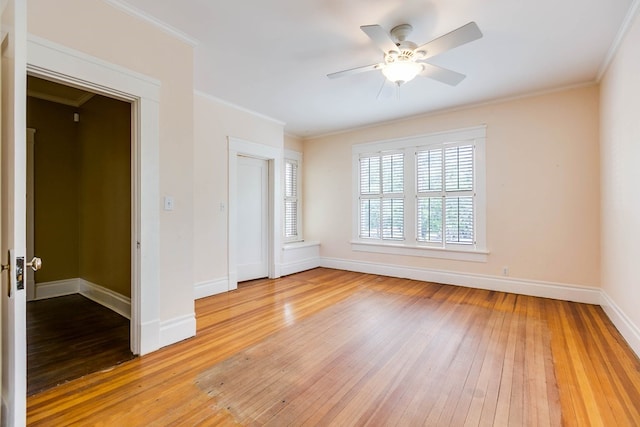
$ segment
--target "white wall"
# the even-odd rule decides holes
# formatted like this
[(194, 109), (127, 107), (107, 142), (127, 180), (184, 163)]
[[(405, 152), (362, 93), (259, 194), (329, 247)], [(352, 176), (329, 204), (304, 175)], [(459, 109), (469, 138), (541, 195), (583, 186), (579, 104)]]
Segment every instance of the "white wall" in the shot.
[(194, 242), (195, 280), (196, 288), (210, 286), (224, 287), (228, 274), (227, 242), (228, 234), (228, 136), (277, 148), (283, 148), (283, 123), (237, 108), (202, 94), (195, 94), (194, 99), (194, 130), (195, 136), (194, 159), (194, 202), (193, 221), (196, 232)]
[[(600, 286), (599, 137), (599, 94), (597, 85), (583, 87), (430, 115), (304, 141), (305, 177), (305, 239), (321, 241), (321, 257), (327, 258), (411, 268), (500, 277), (504, 266), (509, 266), (510, 279), (596, 287)], [(487, 244), (490, 254), (486, 263), (469, 262), (417, 257), (385, 255), (352, 251), (349, 242), (351, 238), (351, 149), (353, 144), (383, 140), (473, 126), (487, 124), (486, 158), (487, 204)]]
[(602, 201), (601, 205), (602, 225), (602, 287), (609, 299), (605, 308), (610, 316), (620, 318), (616, 325), (624, 334), (626, 325), (626, 338), (640, 355), (640, 311), (637, 306), (640, 299), (640, 271), (637, 264), (640, 259), (640, 75), (640, 17), (637, 15), (601, 83), (601, 164), (602, 176), (601, 185)]

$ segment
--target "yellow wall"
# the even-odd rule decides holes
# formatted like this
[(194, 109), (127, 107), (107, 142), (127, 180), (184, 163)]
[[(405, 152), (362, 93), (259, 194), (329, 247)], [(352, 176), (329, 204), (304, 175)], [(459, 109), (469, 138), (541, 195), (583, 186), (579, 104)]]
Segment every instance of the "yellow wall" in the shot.
[[(29, 97), (27, 106), (28, 126), (36, 129), (35, 158), (35, 249), (35, 254), (44, 260), (43, 268), (35, 274), (37, 283), (67, 279), (80, 278), (130, 297), (131, 186), (130, 179), (130, 104), (100, 96), (95, 96), (81, 107), (77, 108)], [(73, 112), (80, 112), (81, 121), (77, 124), (73, 120)]]
[(77, 125), (73, 121), (74, 108), (51, 102), (27, 97), (27, 127), (36, 128), (34, 152), (34, 185), (35, 189), (34, 200), (34, 248), (36, 256), (44, 260), (43, 268), (34, 274), (36, 282), (45, 282), (79, 277), (78, 232), (78, 178), (79, 174), (77, 142)]
[(194, 163), (194, 213), (193, 222), (196, 230), (194, 258), (195, 264), (195, 284), (226, 278), (228, 273), (227, 243), (228, 223), (227, 209), (228, 203), (228, 136), (260, 144), (278, 147), (283, 147), (283, 124), (237, 109), (206, 96), (196, 95), (194, 113), (195, 138)]
[[(305, 141), (304, 146), (304, 197), (305, 239), (322, 241), (321, 256), (332, 258), (496, 276), (501, 276), (506, 265), (512, 278), (592, 286), (600, 286), (599, 139), (599, 98), (597, 85), (496, 103), (405, 120)], [(417, 257), (394, 256), (352, 251), (349, 242), (351, 238), (352, 174), (352, 144), (377, 141), (487, 124), (486, 158), (487, 202), (487, 244), (490, 254), (487, 263), (466, 262)]]
[(640, 299), (640, 275), (637, 264), (640, 259), (640, 246), (637, 241), (640, 234), (640, 95), (640, 56), (637, 51), (640, 44), (640, 18), (638, 14), (601, 83), (601, 114), (602, 220), (602, 285), (605, 292), (634, 325), (637, 345), (640, 328), (640, 311), (637, 306)]
[(290, 150), (302, 153), (304, 148), (303, 141), (303, 139), (297, 137), (292, 135), (285, 134), (284, 137), (284, 148)]
[[(193, 297), (194, 239), (193, 216), (193, 165), (194, 161), (193, 140), (194, 119), (193, 114), (193, 48), (154, 26), (119, 10), (100, 0), (30, 0), (27, 4), (27, 30), (31, 34), (158, 80), (160, 84), (159, 151), (159, 190), (161, 195), (170, 195), (174, 197), (176, 208), (172, 211), (160, 211), (159, 238), (160, 245), (159, 274), (159, 316), (161, 321), (192, 315), (194, 308)], [(158, 210), (162, 206), (159, 199)]]
[(80, 277), (90, 282), (107, 288), (130, 298), (131, 284), (131, 155), (131, 107), (128, 103), (100, 96), (94, 96), (80, 108), (80, 121), (78, 125), (79, 195), (79, 265)]

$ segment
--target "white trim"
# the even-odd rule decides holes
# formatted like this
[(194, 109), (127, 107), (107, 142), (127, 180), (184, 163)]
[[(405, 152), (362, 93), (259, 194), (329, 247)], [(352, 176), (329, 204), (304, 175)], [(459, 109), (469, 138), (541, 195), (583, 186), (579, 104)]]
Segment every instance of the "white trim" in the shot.
[(195, 299), (199, 299), (229, 291), (229, 280), (226, 276), (218, 279), (196, 283), (194, 287), (194, 295)]
[(320, 267), (321, 262), (319, 257), (313, 257), (286, 263), (282, 263), (280, 267), (280, 271), (282, 276), (298, 273), (304, 271), (310, 270), (315, 268)]
[(615, 38), (612, 43), (601, 65), (598, 70), (596, 81), (599, 82), (601, 81), (618, 51), (626, 35), (630, 29), (633, 23), (635, 18), (640, 10), (640, 0), (633, 0), (633, 1), (628, 10)]
[(34, 288), (35, 296), (34, 300), (43, 300), (67, 295), (79, 294), (119, 314), (130, 320), (131, 308), (131, 299), (114, 291), (80, 278), (68, 279), (36, 283)]
[(422, 134), (405, 137), (354, 144), (352, 147), (352, 154), (361, 154), (392, 150), (400, 150), (409, 147), (419, 147), (450, 142), (465, 141), (486, 138), (487, 124), (481, 124), (483, 125), (440, 131), (426, 134)]
[(199, 41), (183, 32), (151, 15), (127, 3), (125, 3), (119, 0), (103, 0), (107, 3), (131, 16), (138, 18), (153, 25), (168, 34), (193, 47), (198, 45)]
[(287, 275), (312, 269), (320, 266), (320, 242), (314, 241), (303, 241), (301, 242), (286, 243), (282, 248), (282, 254), (280, 270), (282, 275)]
[(293, 242), (285, 243), (282, 248), (283, 251), (289, 251), (294, 250), (294, 251), (298, 249), (310, 247), (320, 246), (320, 242), (318, 241), (296, 241), (298, 242)]
[[(34, 229), (34, 211), (35, 181), (34, 171), (35, 161), (35, 139), (36, 129), (31, 128), (27, 128), (26, 153), (26, 244), (26, 259), (29, 260), (33, 259), (35, 245), (34, 240), (35, 236)], [(35, 285), (35, 274), (27, 274), (26, 279), (26, 300), (30, 301), (34, 299)]]
[(399, 255), (423, 257), (466, 261), (475, 262), (487, 262), (489, 253), (488, 251), (478, 250), (459, 250), (447, 248), (420, 246), (412, 246), (400, 244), (386, 243), (381, 243), (377, 241), (368, 242), (364, 241), (351, 241), (351, 247), (353, 251), (380, 253)]
[(39, 76), (44, 73), (44, 78), (82, 89), (96, 92), (112, 97), (120, 96), (122, 100), (130, 101), (138, 97), (160, 102), (160, 81), (148, 76), (105, 61), (36, 36), (29, 34), (27, 41), (27, 67), (28, 74)]
[(640, 327), (634, 324), (633, 322), (608, 295), (603, 289), (601, 292), (601, 300), (600, 304), (611, 321), (621, 334), (638, 357), (640, 357)]
[(68, 279), (36, 283), (34, 284), (34, 296), (33, 300), (40, 300), (75, 294), (79, 292), (80, 286), (80, 279), (76, 278)]
[(115, 312), (128, 319), (131, 319), (131, 299), (114, 291), (88, 281), (83, 279), (77, 279), (79, 286), (79, 294)]
[(159, 323), (160, 346), (164, 347), (195, 336), (196, 332), (196, 322), (195, 313), (176, 317)]
[(601, 292), (600, 288), (551, 282), (473, 274), (433, 269), (367, 262), (333, 258), (321, 257), (321, 266), (329, 268), (402, 278), (481, 289), (563, 300), (591, 304), (599, 304)]
[(269, 161), (269, 208), (270, 212), (269, 225), (269, 278), (280, 278), (280, 268), (282, 233), (282, 205), (280, 201), (283, 195), (282, 180), (277, 178), (282, 177), (283, 152), (282, 148), (265, 145), (252, 142), (229, 136), (228, 141), (228, 234), (227, 243), (229, 290), (237, 289), (237, 280), (238, 280), (236, 255), (237, 247), (237, 156), (244, 155)]
[(146, 326), (159, 322), (160, 245), (159, 184), (159, 119), (160, 81), (44, 39), (29, 35), (27, 42), (27, 70), (29, 74), (127, 101), (132, 103), (132, 151), (133, 155), (132, 182), (132, 232), (131, 251), (132, 255), (131, 312), (131, 346), (134, 354), (143, 354), (160, 348), (159, 328)]
[(251, 115), (258, 118), (266, 120), (280, 126), (284, 126), (287, 124), (285, 122), (246, 108), (222, 99), (214, 96), (202, 91), (198, 90), (194, 90), (194, 95), (202, 97), (209, 100), (223, 105), (237, 110)]

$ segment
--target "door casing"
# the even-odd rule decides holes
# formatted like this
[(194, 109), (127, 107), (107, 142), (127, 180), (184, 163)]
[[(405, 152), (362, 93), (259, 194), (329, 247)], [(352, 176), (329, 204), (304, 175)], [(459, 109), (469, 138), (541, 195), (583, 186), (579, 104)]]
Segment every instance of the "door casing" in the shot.
[(29, 36), (27, 42), (27, 74), (97, 93), (131, 103), (132, 117), (131, 153), (132, 191), (131, 257), (132, 261), (131, 278), (131, 349), (134, 354), (145, 354), (160, 348), (159, 281), (159, 114), (160, 84), (157, 80), (74, 50), (34, 36)]
[(269, 264), (269, 278), (275, 278), (280, 277), (280, 271), (282, 235), (282, 205), (277, 195), (282, 195), (282, 174), (283, 152), (282, 148), (252, 142), (229, 136), (228, 141), (228, 198), (228, 238), (227, 242), (228, 254), (228, 272), (229, 290), (237, 289), (238, 278), (237, 271), (237, 157), (241, 155), (267, 160), (269, 164), (269, 218), (268, 222), (269, 244), (268, 252)]

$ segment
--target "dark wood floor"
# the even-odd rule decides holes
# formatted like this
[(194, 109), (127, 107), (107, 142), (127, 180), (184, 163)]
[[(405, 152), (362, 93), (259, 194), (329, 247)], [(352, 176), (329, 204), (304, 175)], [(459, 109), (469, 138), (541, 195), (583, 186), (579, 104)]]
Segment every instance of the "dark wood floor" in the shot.
[(129, 426), (208, 425), (447, 425), (546, 426), (551, 425), (640, 426), (640, 361), (598, 306), (319, 268), (276, 280), (260, 280), (241, 286), (238, 290), (196, 301), (197, 336), (122, 364), (110, 371), (92, 374), (28, 398), (28, 423), (32, 425), (125, 425)]
[(76, 294), (44, 300), (27, 302), (27, 383), (28, 395), (32, 395), (88, 374), (110, 368), (133, 358), (130, 348), (129, 320), (110, 310), (80, 295)]

